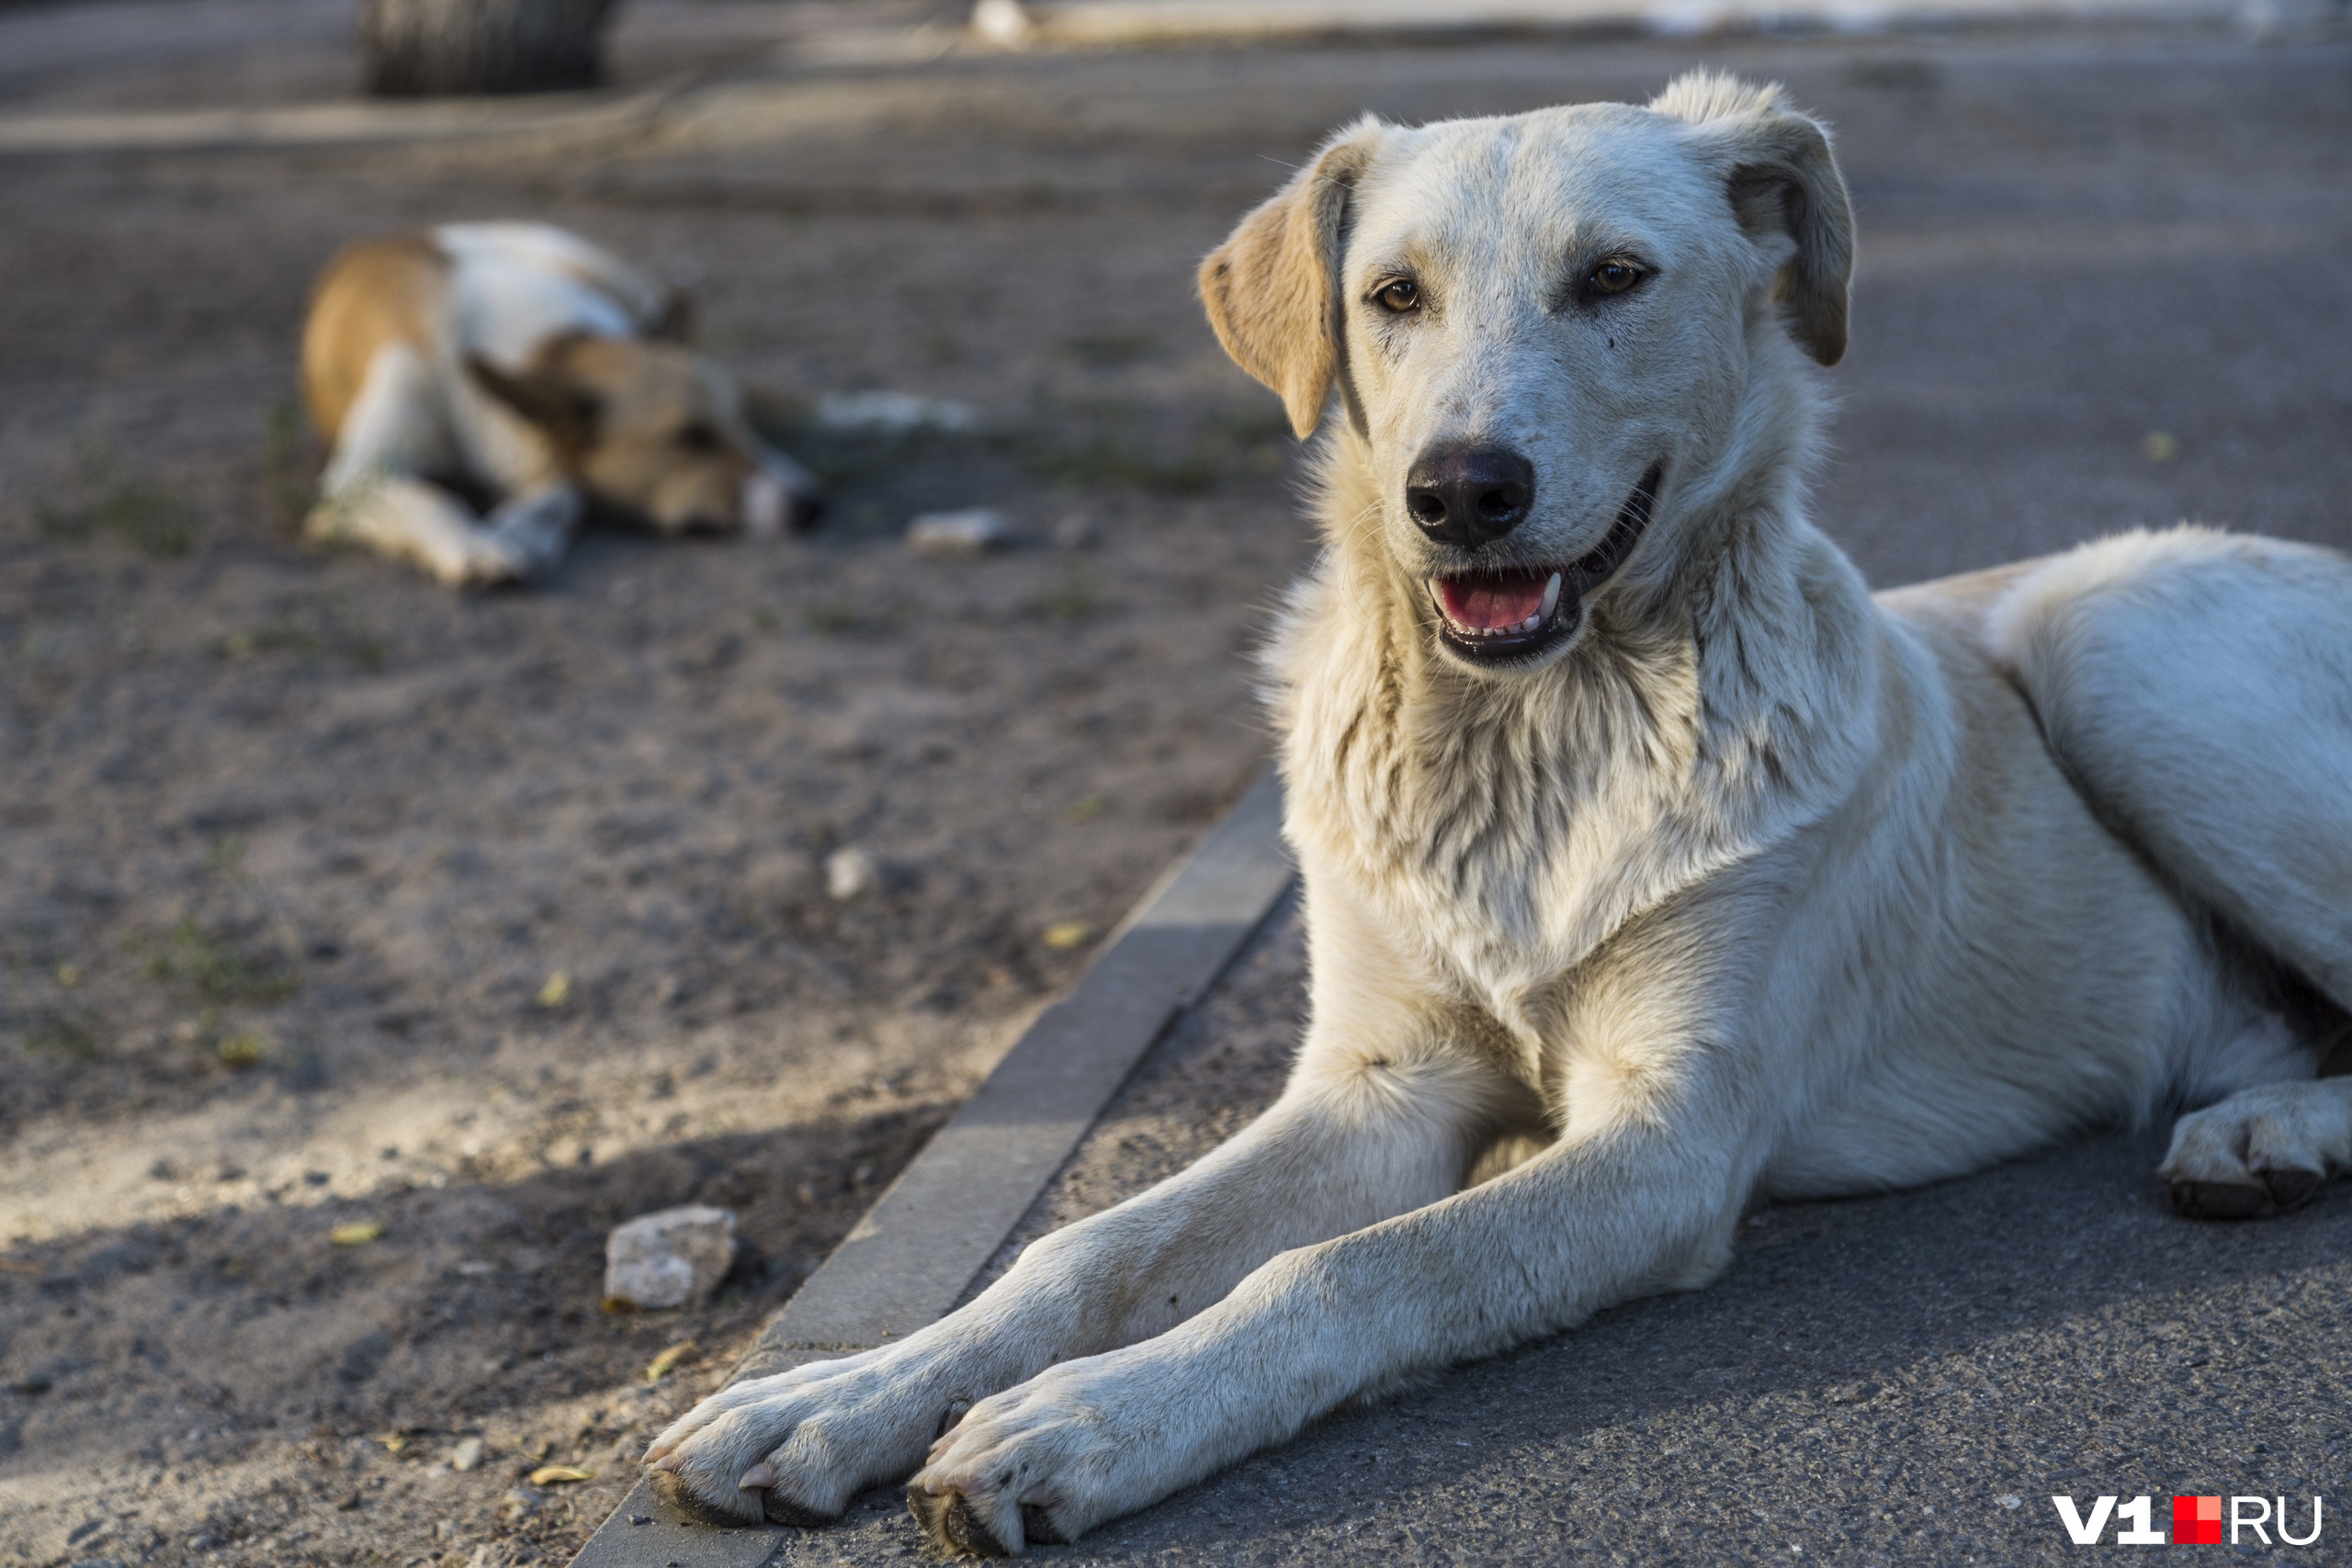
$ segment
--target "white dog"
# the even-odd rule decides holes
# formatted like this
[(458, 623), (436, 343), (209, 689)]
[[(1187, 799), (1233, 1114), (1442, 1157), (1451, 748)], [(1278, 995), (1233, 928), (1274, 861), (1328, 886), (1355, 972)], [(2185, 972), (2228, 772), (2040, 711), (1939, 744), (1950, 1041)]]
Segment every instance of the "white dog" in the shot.
[[(700, 529), (771, 536), (814, 522), (821, 491), (807, 470), (760, 439), (745, 422), (741, 391), (726, 371), (685, 348), (686, 302), (575, 235), (541, 224), (478, 222), (357, 242), (334, 257), (315, 287), (302, 341), (302, 388), (310, 416), (333, 448), (305, 533), (316, 539), (347, 539), (417, 563), (447, 584), (470, 586), (532, 579), (562, 558), (590, 498), (641, 516), (667, 534)], [(485, 493), (495, 508), (479, 518), (458, 492)]]
[(1849, 208), (1824, 130), (1767, 90), (1699, 73), (1645, 107), (1597, 105), (1406, 130), (1368, 119), (1343, 132), (1204, 265), (1207, 311), (1236, 360), (1281, 393), (1302, 436), (1337, 406), (1323, 457), (1324, 559), (1290, 600), (1271, 660), (1311, 947), (1312, 1022), (1285, 1094), (1258, 1123), (1182, 1176), (1040, 1241), (971, 1305), (888, 1348), (741, 1383), (701, 1403), (649, 1453), (665, 1491), (718, 1515), (809, 1522), (911, 1471), (910, 1506), (941, 1547), (991, 1554), (1078, 1536), (1422, 1371), (1554, 1332), (1626, 1297), (1702, 1285), (1724, 1269), (1742, 1212), (1759, 1200), (1870, 1192), (1967, 1173), (2099, 1124), (2135, 1124), (2187, 1104), (2163, 1172), (2186, 1212), (2245, 1216), (2293, 1205), (2352, 1156), (2352, 1080), (2313, 1078), (2320, 1041), (2352, 1006), (2352, 565), (2324, 550), (2196, 529), (2124, 536), (2056, 558), (1876, 597), (1805, 514), (1802, 476), (1817, 442), (1816, 371), (1844, 351)]

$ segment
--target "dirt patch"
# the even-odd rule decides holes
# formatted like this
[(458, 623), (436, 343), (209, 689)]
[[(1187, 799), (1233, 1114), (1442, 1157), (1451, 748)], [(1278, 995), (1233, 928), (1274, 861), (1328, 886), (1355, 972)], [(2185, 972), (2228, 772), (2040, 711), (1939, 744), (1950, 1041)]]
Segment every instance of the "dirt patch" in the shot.
[[(560, 1562), (619, 1494), (641, 1444), (735, 1355), (1133, 900), (1249, 779), (1264, 750), (1243, 658), (1267, 604), (1305, 558), (1278, 411), (1220, 362), (1189, 296), (1190, 262), (1229, 212), (1187, 206), (1111, 238), (1086, 214), (946, 218), (886, 199), (820, 218), (673, 193), (696, 158), (453, 157), (447, 151), (21, 160), (0, 174), (23, 220), (0, 238), (0, 816), (8, 847), (0, 893), (0, 1558), (33, 1562)], [(291, 419), (291, 343), (309, 275), (346, 237), (403, 223), (505, 214), (548, 217), (700, 283), (708, 344), (766, 389), (779, 435), (834, 483), (831, 527), (805, 545), (663, 544), (608, 524), (545, 590), (460, 600), (372, 558), (299, 549), (287, 532), (318, 455)], [(598, 1310), (602, 1236), (617, 1218), (686, 1201), (737, 1208), (747, 1254), (716, 1303), (695, 1313), (608, 1316)], [(865, 387), (960, 399), (980, 413), (972, 433), (898, 438), (820, 433), (807, 417), (820, 394)], [(914, 513), (985, 502), (1012, 514), (1017, 547), (970, 563), (916, 558), (898, 540)], [(121, 72), (57, 72), (63, 107), (187, 104), (201, 64), (157, 51), (149, 94)], [(340, 42), (295, 29), (260, 53), (314, 86)], [(846, 903), (827, 894), (824, 858), (853, 845), (879, 864), (877, 886)], [(870, 173), (923, 169), (939, 126), (865, 153)], [(644, 1369), (684, 1340), (697, 1348), (656, 1383)], [(59, 107), (11, 75), (20, 107)], [(592, 1477), (529, 1484), (549, 1464)]]

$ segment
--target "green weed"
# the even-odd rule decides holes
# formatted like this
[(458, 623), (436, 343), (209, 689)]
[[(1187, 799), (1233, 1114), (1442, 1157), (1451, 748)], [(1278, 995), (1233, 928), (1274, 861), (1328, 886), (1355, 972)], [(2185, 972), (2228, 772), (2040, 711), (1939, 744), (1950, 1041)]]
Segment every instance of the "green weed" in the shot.
[(98, 1042), (90, 1026), (80, 1019), (62, 1014), (51, 1014), (44, 1017), (22, 1037), (22, 1049), (28, 1053), (60, 1055), (77, 1061), (87, 1062), (96, 1060), (99, 1055)]
[(1027, 604), (1031, 612), (1043, 617), (1074, 622), (1090, 618), (1102, 607), (1101, 597), (1092, 575), (1077, 563), (1067, 563), (1059, 581), (1052, 587), (1034, 596)]
[(37, 525), (51, 537), (80, 541), (100, 534), (110, 536), (151, 557), (167, 558), (187, 556), (197, 547), (201, 525), (194, 502), (183, 491), (155, 485), (121, 474), (111, 454), (103, 446), (85, 446), (80, 457), (81, 486), (87, 499), (79, 504), (62, 508), (45, 505), (36, 508)]
[(264, 484), (272, 513), (281, 526), (290, 531), (300, 528), (309, 511), (318, 467), (311, 446), (303, 414), (296, 399), (287, 395), (274, 403), (268, 412), (265, 436)]
[(298, 973), (272, 958), (250, 953), (220, 933), (209, 931), (191, 916), (184, 918), (165, 938), (161, 948), (149, 956), (148, 972), (153, 979), (189, 986), (207, 999), (218, 1003), (278, 1003), (297, 993), (302, 982)]

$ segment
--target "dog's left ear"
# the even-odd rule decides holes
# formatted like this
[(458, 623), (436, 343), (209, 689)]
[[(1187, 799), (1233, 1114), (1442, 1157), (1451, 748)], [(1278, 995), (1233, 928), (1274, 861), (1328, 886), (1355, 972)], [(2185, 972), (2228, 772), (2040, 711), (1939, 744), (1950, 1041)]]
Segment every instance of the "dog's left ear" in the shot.
[(1302, 441), (1316, 431), (1337, 374), (1341, 344), (1338, 273), (1349, 198), (1387, 128), (1369, 116), (1337, 135), (1277, 194), (1250, 213), (1199, 268), (1198, 286), (1207, 314), (1220, 342), (1236, 364), (1281, 395), (1293, 429)]
[(1755, 87), (1725, 74), (1695, 71), (1678, 79), (1648, 107), (1691, 124), (1686, 143), (1724, 170), (1730, 205), (1750, 234), (1785, 235), (1794, 247), (1777, 276), (1772, 297), (1785, 305), (1793, 337), (1824, 367), (1840, 361), (1848, 343), (1848, 302), (1853, 256), (1853, 225), (1850, 203), (1826, 130), (1818, 122), (1791, 108), (1778, 85)]

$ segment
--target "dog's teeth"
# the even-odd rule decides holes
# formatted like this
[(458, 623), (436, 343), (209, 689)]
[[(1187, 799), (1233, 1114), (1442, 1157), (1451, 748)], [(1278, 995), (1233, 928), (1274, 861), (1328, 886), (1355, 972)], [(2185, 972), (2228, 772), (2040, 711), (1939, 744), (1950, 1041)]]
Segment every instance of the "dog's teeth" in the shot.
[(1531, 625), (1551, 616), (1557, 606), (1562, 587), (1562, 573), (1555, 572), (1549, 577), (1537, 615), (1532, 619)]
[(1521, 634), (1531, 634), (1539, 629), (1543, 622), (1541, 614), (1535, 615), (1532, 615), (1521, 624), (1516, 629)]

